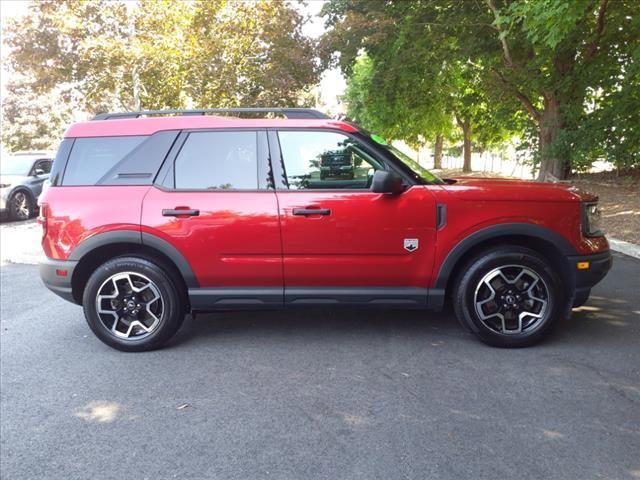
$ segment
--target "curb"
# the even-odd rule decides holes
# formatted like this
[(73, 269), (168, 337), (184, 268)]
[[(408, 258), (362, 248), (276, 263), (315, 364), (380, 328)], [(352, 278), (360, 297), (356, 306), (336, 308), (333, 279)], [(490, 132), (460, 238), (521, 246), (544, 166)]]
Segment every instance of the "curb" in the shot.
[(612, 238), (607, 238), (611, 249), (629, 256), (640, 259), (640, 246), (625, 241)]

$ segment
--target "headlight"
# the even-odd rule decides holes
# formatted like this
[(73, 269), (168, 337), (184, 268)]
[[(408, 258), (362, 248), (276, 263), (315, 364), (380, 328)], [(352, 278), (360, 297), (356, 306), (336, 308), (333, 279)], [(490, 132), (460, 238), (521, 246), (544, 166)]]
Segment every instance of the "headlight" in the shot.
[(0, 184), (0, 188), (7, 188), (11, 186), (11, 184), (9, 183), (5, 184)]
[(597, 204), (598, 203), (583, 203), (582, 206), (583, 210), (582, 219), (582, 225), (583, 235), (591, 237), (603, 235), (601, 228), (601, 212)]

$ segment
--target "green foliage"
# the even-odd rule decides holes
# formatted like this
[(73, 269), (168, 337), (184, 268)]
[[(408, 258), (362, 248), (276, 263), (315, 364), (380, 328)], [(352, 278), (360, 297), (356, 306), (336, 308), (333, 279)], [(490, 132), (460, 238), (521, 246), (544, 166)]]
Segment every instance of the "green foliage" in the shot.
[[(367, 128), (380, 132), (391, 138), (401, 139), (413, 144), (431, 140), (438, 134), (453, 139), (460, 136), (454, 129), (455, 123), (469, 136), (474, 136), (476, 147), (486, 148), (502, 141), (515, 131), (511, 127), (521, 125), (507, 118), (514, 113), (513, 102), (504, 102), (498, 97), (490, 99), (486, 85), (487, 69), (463, 59), (456, 38), (447, 32), (430, 27), (436, 19), (416, 2), (393, 4), (377, 2), (357, 3), (358, 10), (353, 12), (352, 4), (337, 2), (326, 4), (337, 26), (323, 39), (323, 44), (341, 48), (347, 38), (352, 52), (357, 42), (353, 35), (365, 34), (359, 45), (367, 52), (353, 59), (341, 49), (339, 63), (346, 72), (350, 74), (345, 98), (349, 115)], [(337, 9), (347, 7), (343, 17), (338, 16)], [(359, 24), (358, 33), (354, 33), (353, 24)]]
[[(34, 111), (40, 110), (43, 100), (51, 98), (53, 111), (69, 109), (86, 116), (105, 111), (197, 107), (264, 106), (288, 106), (309, 103), (308, 89), (318, 81), (319, 67), (315, 59), (316, 45), (300, 32), (305, 19), (288, 3), (271, 0), (248, 2), (224, 1), (140, 0), (136, 2), (97, 0), (43, 0), (31, 3), (29, 14), (6, 25), (2, 32), (11, 51), (6, 64), (11, 70), (24, 76), (20, 89), (14, 91), (22, 97), (11, 101)], [(35, 141), (26, 130), (28, 123), (5, 112), (3, 129), (17, 136), (11, 145), (32, 145)], [(54, 121), (46, 134), (50, 135), (59, 130)], [(53, 91), (59, 95), (57, 103), (51, 96)], [(49, 122), (42, 119), (43, 128)]]
[(366, 54), (359, 58), (354, 66), (352, 75), (347, 86), (344, 99), (348, 106), (348, 116), (364, 127), (385, 137), (405, 140), (414, 143), (418, 141), (418, 136), (427, 132), (420, 131), (419, 122), (411, 121), (401, 118), (402, 110), (397, 104), (398, 95), (396, 89), (389, 89), (382, 78), (374, 75), (376, 71), (373, 60)]
[(624, 169), (640, 165), (640, 47), (636, 52), (634, 60), (629, 66), (617, 89), (592, 91), (587, 95), (587, 104), (597, 104), (599, 108), (586, 112), (581, 123), (566, 131), (560, 146), (571, 150), (574, 168), (580, 171), (587, 170), (595, 160), (605, 160), (615, 164), (618, 169)]
[(10, 151), (29, 150), (44, 150), (52, 148), (58, 144), (66, 127), (71, 119), (71, 109), (67, 106), (61, 105), (59, 92), (36, 93), (29, 85), (24, 83), (24, 79), (18, 78), (7, 86), (7, 95), (3, 100), (2, 107), (3, 115), (2, 138), (3, 147)]
[(505, 14), (500, 16), (496, 21), (501, 27), (503, 37), (508, 38), (510, 30), (520, 24), (525, 36), (532, 45), (539, 45), (553, 50), (564, 41), (573, 35), (576, 27), (589, 12), (591, 8), (588, 2), (581, 0), (574, 1), (558, 0), (546, 0), (533, 2), (517, 1), (510, 4), (505, 10)]
[[(515, 132), (538, 150), (534, 158), (539, 161), (541, 175), (565, 176), (571, 167), (584, 170), (596, 159), (607, 159), (620, 166), (638, 164), (638, 113), (640, 106), (638, 95), (638, 49), (640, 45), (640, 21), (636, 0), (536, 0), (494, 0), (454, 2), (443, 0), (400, 2), (331, 0), (324, 8), (331, 29), (321, 41), (326, 63), (337, 62), (354, 83), (352, 72), (359, 52), (365, 51), (372, 60), (371, 83), (377, 87), (381, 84), (396, 89), (384, 97), (388, 109), (377, 108), (369, 113), (383, 112), (390, 119), (400, 118), (403, 133), (418, 130), (428, 131), (433, 112), (445, 110), (473, 123), (476, 143), (490, 145)], [(368, 116), (367, 121), (373, 124), (381, 120)], [(340, 53), (332, 57), (329, 52)]]
[(231, 4), (224, 2), (198, 1), (196, 5), (193, 21), (188, 33), (191, 47), (186, 75), (189, 94), (200, 105), (228, 107), (248, 105), (257, 106), (293, 106), (310, 102), (310, 97), (304, 94), (306, 89), (318, 80), (319, 70), (315, 63), (315, 50), (313, 42), (302, 34), (303, 17), (285, 2), (243, 2)]

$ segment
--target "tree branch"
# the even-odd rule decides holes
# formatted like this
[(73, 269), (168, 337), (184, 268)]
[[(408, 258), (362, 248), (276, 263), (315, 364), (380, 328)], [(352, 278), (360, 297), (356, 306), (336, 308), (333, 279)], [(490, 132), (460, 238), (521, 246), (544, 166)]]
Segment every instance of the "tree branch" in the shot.
[(454, 111), (454, 117), (458, 126), (461, 128), (462, 128), (462, 122), (459, 116), (458, 117), (458, 113)]
[(535, 107), (530, 99), (523, 93), (517, 89), (517, 87), (507, 80), (496, 68), (492, 67), (491, 70), (502, 84), (509, 89), (514, 93), (516, 97), (525, 108), (531, 117), (535, 122), (539, 124), (542, 116), (541, 112)]
[(506, 64), (509, 68), (513, 68), (515, 65), (512, 59), (510, 51), (506, 40), (506, 36), (500, 27), (498, 23), (499, 17), (499, 12), (492, 0), (486, 0), (487, 4), (492, 11), (496, 22), (496, 28), (499, 34), (499, 38), (502, 46), (503, 54), (503, 58)]
[(470, 122), (469, 118), (463, 118), (459, 116), (458, 112), (454, 111), (454, 115), (457, 125), (466, 133), (468, 130), (470, 126)]
[(595, 32), (595, 36), (593, 40), (586, 50), (585, 55), (586, 58), (590, 58), (594, 56), (598, 49), (599, 42), (602, 36), (604, 30), (605, 24), (605, 17), (608, 4), (608, 0), (601, 0), (601, 1), (598, 13), (596, 30)]

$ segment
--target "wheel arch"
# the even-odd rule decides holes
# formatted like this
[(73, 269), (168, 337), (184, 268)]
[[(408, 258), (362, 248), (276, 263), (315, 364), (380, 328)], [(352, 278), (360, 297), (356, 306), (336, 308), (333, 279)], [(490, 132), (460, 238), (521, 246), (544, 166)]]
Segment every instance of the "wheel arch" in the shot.
[(573, 286), (574, 278), (566, 256), (579, 254), (576, 250), (566, 239), (556, 232), (544, 227), (522, 223), (513, 223), (492, 226), (483, 229), (467, 237), (456, 245), (448, 254), (438, 271), (435, 288), (444, 292), (449, 293), (466, 264), (474, 257), (484, 250), (499, 245), (515, 245), (529, 248), (548, 258), (556, 268), (564, 284)]
[(68, 260), (77, 261), (71, 280), (73, 299), (81, 305), (85, 286), (90, 275), (101, 264), (115, 257), (126, 255), (137, 255), (155, 262), (165, 269), (175, 280), (186, 297), (189, 288), (196, 288), (200, 285), (188, 262), (176, 248), (168, 242), (154, 235), (132, 230), (125, 230), (121, 231), (113, 231), (97, 234), (80, 243), (73, 251)]

